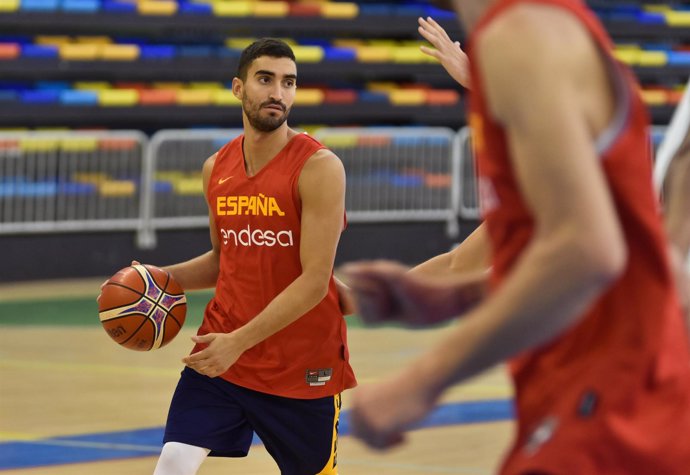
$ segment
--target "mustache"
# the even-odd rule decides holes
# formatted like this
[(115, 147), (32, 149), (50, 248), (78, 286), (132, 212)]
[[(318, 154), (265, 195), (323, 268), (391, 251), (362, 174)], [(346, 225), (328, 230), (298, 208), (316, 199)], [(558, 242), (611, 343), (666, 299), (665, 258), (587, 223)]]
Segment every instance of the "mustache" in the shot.
[(278, 106), (285, 112), (287, 108), (285, 104), (284, 105), (281, 101), (269, 100), (261, 104), (262, 108), (266, 106), (276, 105)]

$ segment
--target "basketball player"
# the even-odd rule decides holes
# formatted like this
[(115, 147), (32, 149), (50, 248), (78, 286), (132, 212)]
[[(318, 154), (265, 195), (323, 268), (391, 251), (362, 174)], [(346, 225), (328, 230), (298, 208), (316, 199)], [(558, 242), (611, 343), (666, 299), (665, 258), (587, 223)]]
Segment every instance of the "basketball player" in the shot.
[[(631, 72), (612, 59), (610, 39), (583, 2), (576, 0), (454, 0), (470, 37), (469, 54), (471, 93), (470, 116), (479, 166), (482, 211), (491, 247), (491, 293), (428, 352), (391, 378), (355, 392), (352, 412), (353, 432), (372, 447), (387, 448), (403, 440), (404, 431), (431, 411), (447, 387), (507, 359), (515, 385), (516, 438), (500, 469), (504, 475), (614, 475), (685, 474), (690, 466), (690, 447), (678, 434), (690, 432), (690, 353), (667, 251), (667, 244), (652, 182), (647, 112)], [(344, 269), (359, 302), (390, 288), (391, 292), (379, 295), (382, 308), (399, 313), (449, 295), (449, 287), (460, 285), (453, 273), (431, 279), (410, 273), (396, 263), (380, 262), (352, 264)]]
[(272, 39), (261, 39), (243, 50), (232, 86), (233, 94), (242, 101), (244, 134), (224, 146), (206, 161), (203, 168), (204, 189), (209, 208), (212, 249), (199, 257), (166, 268), (186, 290), (215, 287), (215, 295), (207, 306), (191, 354), (183, 359), (185, 367), (172, 400), (165, 432), (164, 444), (154, 475), (192, 475), (207, 456), (241, 457), (247, 455), (255, 430), (284, 475), (337, 474), (337, 434), (341, 392), (357, 384), (348, 361), (346, 329), (332, 272), (336, 249), (344, 221), (345, 175), (340, 159), (311, 137), (290, 129), (286, 121), (294, 100), (297, 81), (295, 57), (287, 43)]

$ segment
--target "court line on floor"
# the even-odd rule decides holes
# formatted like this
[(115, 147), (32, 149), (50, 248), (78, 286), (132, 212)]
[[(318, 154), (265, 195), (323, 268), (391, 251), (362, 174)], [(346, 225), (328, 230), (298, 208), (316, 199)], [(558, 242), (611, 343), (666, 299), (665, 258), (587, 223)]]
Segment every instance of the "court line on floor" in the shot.
[[(138, 457), (146, 455), (155, 455), (159, 454), (163, 433), (163, 427), (154, 427), (134, 430), (49, 438), (37, 440), (17, 440), (0, 443), (0, 470), (27, 468)], [(454, 402), (441, 405), (426, 419), (414, 428), (419, 429), (456, 425), (504, 421), (513, 418), (512, 401), (505, 399), (496, 400)], [(343, 411), (340, 423), (340, 436), (348, 436), (351, 432), (349, 411)], [(254, 443), (261, 443), (255, 436)]]

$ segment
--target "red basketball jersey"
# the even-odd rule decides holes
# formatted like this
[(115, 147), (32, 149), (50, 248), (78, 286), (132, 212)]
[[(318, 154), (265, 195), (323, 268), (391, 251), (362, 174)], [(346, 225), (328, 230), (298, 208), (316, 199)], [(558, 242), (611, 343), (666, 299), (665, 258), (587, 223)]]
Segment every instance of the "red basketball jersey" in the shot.
[[(257, 315), (281, 292), (301, 274), (300, 252), (301, 204), (298, 189), (299, 176), (306, 161), (324, 146), (306, 134), (298, 134), (267, 164), (254, 176), (248, 177), (245, 168), (241, 136), (228, 143), (218, 152), (209, 182), (207, 198), (215, 221), (220, 245), (220, 270), (214, 297), (207, 306), (199, 334), (218, 332), (228, 333), (244, 325)], [(231, 382), (250, 389), (286, 397), (309, 399), (334, 395), (357, 384), (349, 364), (345, 320), (341, 311), (335, 282), (331, 276), (328, 294), (318, 305), (288, 326), (247, 351), (221, 377)]]
[[(616, 117), (598, 144), (601, 162), (628, 245), (629, 259), (625, 273), (595, 303), (576, 326), (546, 345), (518, 356), (510, 364), (516, 392), (517, 439), (502, 468), (503, 475), (516, 475), (533, 472), (563, 475), (650, 475), (690, 473), (690, 447), (684, 435), (690, 433), (690, 363), (687, 338), (666, 254), (666, 242), (652, 184), (652, 165), (647, 112), (631, 72), (612, 58), (610, 38), (583, 2), (576, 0), (500, 0), (493, 5), (478, 24), (469, 42), (474, 45), (484, 29), (505, 10), (521, 3), (539, 3), (566, 10), (582, 23), (611, 64), (619, 98)], [(485, 99), (475, 50), (469, 49), (472, 79), (470, 117), (478, 161), (480, 194), (483, 214), (493, 249), (494, 286), (499, 286), (530, 241), (534, 231), (534, 220), (521, 195), (508, 151), (505, 130), (491, 117)]]

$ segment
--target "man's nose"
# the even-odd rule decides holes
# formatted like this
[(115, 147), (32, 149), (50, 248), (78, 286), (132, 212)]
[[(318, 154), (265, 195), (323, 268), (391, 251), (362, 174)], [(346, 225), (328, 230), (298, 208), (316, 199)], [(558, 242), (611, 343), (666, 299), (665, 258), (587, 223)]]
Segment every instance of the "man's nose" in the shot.
[(279, 84), (275, 84), (271, 89), (269, 93), (269, 97), (273, 100), (277, 101), (281, 101), (282, 99), (282, 89)]

